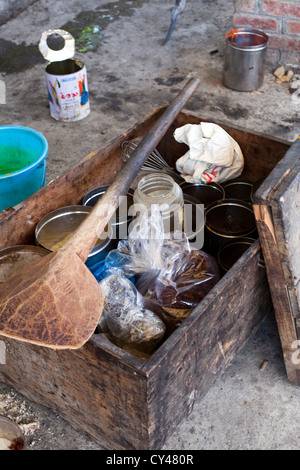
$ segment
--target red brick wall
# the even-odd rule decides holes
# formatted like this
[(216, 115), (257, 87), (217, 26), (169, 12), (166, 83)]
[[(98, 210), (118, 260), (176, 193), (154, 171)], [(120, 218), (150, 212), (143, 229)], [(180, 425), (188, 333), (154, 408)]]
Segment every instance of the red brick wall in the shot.
[(235, 0), (235, 12), (233, 20), (234, 27), (249, 27), (263, 31), (269, 36), (269, 40), (266, 61), (270, 64), (275, 65), (284, 64), (282, 65), (300, 67), (300, 0)]

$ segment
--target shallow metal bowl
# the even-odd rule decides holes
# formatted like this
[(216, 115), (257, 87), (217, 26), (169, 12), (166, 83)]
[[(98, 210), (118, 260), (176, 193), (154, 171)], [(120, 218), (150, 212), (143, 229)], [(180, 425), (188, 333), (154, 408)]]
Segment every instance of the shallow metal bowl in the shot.
[[(37, 245), (45, 248), (50, 251), (57, 251), (61, 246), (64, 240), (73, 233), (88, 215), (92, 208), (87, 206), (79, 205), (75, 205), (73, 206), (68, 206), (57, 209), (51, 212), (41, 219), (37, 225), (35, 231), (35, 237)], [(86, 264), (90, 265), (103, 259), (106, 255), (110, 248), (112, 240), (111, 237), (111, 229), (107, 226), (103, 233), (99, 238), (100, 240), (92, 250), (89, 255)]]

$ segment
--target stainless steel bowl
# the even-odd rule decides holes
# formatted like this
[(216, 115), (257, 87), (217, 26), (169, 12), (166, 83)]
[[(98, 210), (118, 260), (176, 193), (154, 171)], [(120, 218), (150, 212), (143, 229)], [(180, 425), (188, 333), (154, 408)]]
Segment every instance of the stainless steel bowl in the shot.
[[(37, 245), (42, 247), (50, 251), (56, 251), (62, 246), (88, 215), (92, 208), (87, 206), (79, 205), (75, 205), (73, 206), (68, 206), (52, 211), (39, 221), (35, 230), (35, 237)], [(111, 248), (112, 241), (111, 236), (111, 230), (108, 226), (99, 238), (100, 240), (92, 250), (87, 259), (86, 265), (90, 266), (103, 259)]]

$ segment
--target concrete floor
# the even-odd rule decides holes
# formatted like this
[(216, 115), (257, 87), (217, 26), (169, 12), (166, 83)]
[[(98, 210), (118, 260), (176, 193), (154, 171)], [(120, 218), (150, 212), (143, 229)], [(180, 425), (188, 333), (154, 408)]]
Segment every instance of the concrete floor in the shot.
[[(201, 78), (201, 85), (186, 107), (206, 119), (215, 120), (293, 141), (299, 136), (300, 106), (290, 93), (291, 84), (276, 83), (272, 67), (267, 67), (263, 86), (259, 90), (248, 93), (235, 92), (222, 86), (225, 33), (232, 27), (233, 0), (189, 0), (168, 44), (162, 45), (170, 23), (170, 9), (175, 2), (154, 0), (88, 0), (84, 2), (65, 0), (41, 0), (33, 2), (21, 13), (0, 26), (0, 78), (6, 84), (6, 104), (1, 106), (0, 125), (15, 124), (30, 126), (42, 132), (49, 141), (47, 181), (60, 175), (90, 152), (99, 149), (124, 132), (146, 114), (158, 106), (170, 102), (189, 77), (197, 75)], [(275, 319), (270, 316), (201, 402), (196, 403), (193, 411), (181, 424), (163, 447), (169, 450), (230, 449), (299, 449), (300, 390), (289, 383), (286, 376)], [(58, 122), (50, 118), (44, 74), (44, 61), (37, 47), (42, 32), (50, 28), (62, 28), (72, 33), (77, 39), (77, 57), (84, 61), (87, 67), (91, 101), (91, 114), (83, 121), (72, 123)], [(99, 445), (76, 431), (52, 412), (25, 399), (18, 392), (0, 383), (0, 412), (12, 415), (27, 431), (26, 440), (28, 450), (52, 449), (102, 449)], [(269, 361), (264, 371), (259, 370), (263, 360)]]

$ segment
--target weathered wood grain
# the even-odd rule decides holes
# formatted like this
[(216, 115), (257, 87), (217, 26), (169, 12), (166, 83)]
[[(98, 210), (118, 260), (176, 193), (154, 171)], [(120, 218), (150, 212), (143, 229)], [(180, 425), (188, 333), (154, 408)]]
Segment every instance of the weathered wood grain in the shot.
[(269, 283), (275, 311), (288, 378), (294, 385), (300, 385), (300, 361), (296, 354), (299, 347), (300, 289), (300, 175), (300, 143), (299, 138), (287, 152), (284, 159), (274, 168), (257, 192), (254, 206), (259, 234), (266, 263)]

